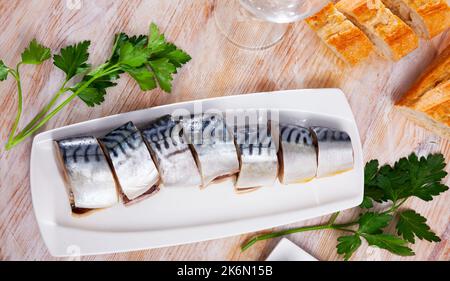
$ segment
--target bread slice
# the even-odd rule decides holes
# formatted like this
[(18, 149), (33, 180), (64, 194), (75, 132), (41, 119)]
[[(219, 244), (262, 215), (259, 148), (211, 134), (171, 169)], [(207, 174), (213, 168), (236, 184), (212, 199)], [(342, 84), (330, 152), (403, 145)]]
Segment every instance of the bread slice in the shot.
[(429, 39), (437, 35), (450, 27), (450, 8), (446, 0), (382, 0), (385, 5), (395, 14), (405, 21), (408, 25), (414, 29), (417, 34), (424, 38)]
[(308, 25), (313, 29), (327, 46), (340, 58), (351, 65), (354, 65), (367, 58), (373, 49), (373, 45), (364, 33), (352, 23), (340, 12), (336, 9), (333, 3), (328, 3), (321, 11), (305, 20)]
[(445, 137), (450, 139), (450, 45), (442, 53), (430, 66), (419, 79), (416, 83), (396, 104), (399, 110), (406, 114), (412, 120), (420, 125), (425, 127)]
[(418, 37), (411, 28), (398, 17), (393, 14), (380, 0), (342, 0), (336, 4), (336, 8), (349, 18), (355, 25), (362, 29), (378, 49), (382, 55), (395, 61), (400, 59), (408, 54), (418, 47)]
[(445, 138), (450, 139), (450, 121), (448, 117), (450, 114), (450, 101), (435, 108), (436, 112), (424, 112), (416, 111), (410, 108), (404, 107), (400, 107), (399, 110), (407, 117), (416, 124)]

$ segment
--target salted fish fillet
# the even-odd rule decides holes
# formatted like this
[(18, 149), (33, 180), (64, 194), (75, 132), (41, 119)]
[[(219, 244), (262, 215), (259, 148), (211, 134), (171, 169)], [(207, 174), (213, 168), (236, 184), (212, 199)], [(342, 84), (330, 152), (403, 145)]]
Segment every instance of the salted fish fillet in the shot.
[(133, 200), (143, 195), (150, 195), (158, 191), (159, 175), (158, 171), (151, 157), (149, 150), (144, 142), (140, 132), (131, 121), (111, 131), (99, 140), (107, 155), (108, 155), (121, 191), (126, 196), (125, 201)]
[(300, 183), (308, 181), (314, 178), (317, 172), (317, 156), (316, 149), (311, 132), (309, 129), (300, 126), (292, 125), (282, 125), (280, 127), (280, 148), (279, 153), (280, 171), (279, 178), (281, 183), (286, 184)]
[(93, 209), (110, 207), (116, 204), (119, 198), (115, 181), (113, 175), (106, 158), (101, 149), (97, 139), (91, 136), (78, 137), (61, 140), (56, 142), (59, 149), (59, 153), (64, 167), (65, 178), (68, 184), (70, 193), (72, 208), (73, 210), (78, 208), (85, 209)]
[(181, 122), (184, 134), (186, 140), (192, 148), (193, 154), (200, 171), (202, 179), (202, 187), (205, 187), (216, 179), (233, 175), (239, 172), (239, 163), (236, 149), (233, 137), (220, 114), (206, 113), (188, 117), (182, 117)]
[(354, 164), (354, 160), (352, 143), (350, 137), (346, 132), (324, 127), (312, 127), (313, 137), (317, 143), (318, 153), (318, 162), (317, 177), (323, 177), (330, 176), (353, 169)]
[(264, 124), (256, 124), (254, 125), (248, 125), (237, 127), (235, 127), (235, 138), (238, 149), (240, 164), (240, 171), (238, 175), (235, 187), (237, 191), (246, 191), (257, 187), (273, 185), (278, 175), (278, 168), (277, 149), (268, 126)]
[(160, 174), (163, 185), (168, 188), (177, 187), (200, 187), (202, 183), (200, 174), (190, 149), (182, 135), (182, 126), (174, 121), (171, 115), (166, 115), (150, 123), (142, 132), (144, 139), (154, 156), (155, 162)]

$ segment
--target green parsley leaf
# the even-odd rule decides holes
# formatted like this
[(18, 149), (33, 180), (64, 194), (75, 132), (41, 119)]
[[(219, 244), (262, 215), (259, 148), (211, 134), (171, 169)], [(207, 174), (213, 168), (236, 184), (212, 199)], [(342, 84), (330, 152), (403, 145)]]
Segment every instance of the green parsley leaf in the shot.
[(399, 199), (396, 190), (397, 185), (393, 182), (393, 178), (383, 174), (380, 174), (377, 178), (377, 182), (378, 186), (384, 193), (384, 198), (391, 200), (392, 202), (396, 202)]
[(164, 35), (160, 33), (158, 28), (155, 24), (151, 24), (148, 36), (142, 35), (130, 37), (124, 33), (120, 33), (115, 36), (114, 45), (110, 59), (106, 62), (90, 72), (83, 78), (82, 83), (73, 89), (75, 91), (81, 87), (83, 83), (87, 82), (93, 77), (103, 77), (103, 73), (108, 73), (110, 69), (114, 69), (114, 75), (106, 78), (101, 84), (98, 80), (93, 83), (84, 91), (78, 96), (89, 106), (93, 106), (100, 103), (104, 100), (105, 90), (112, 83), (111, 81), (117, 79), (120, 74), (126, 72), (139, 84), (140, 88), (144, 91), (155, 89), (158, 85), (163, 91), (170, 92), (172, 89), (173, 74), (177, 73), (177, 68), (188, 62), (191, 58), (188, 54), (178, 48), (173, 44), (166, 41)]
[(419, 188), (415, 189), (413, 195), (425, 201), (431, 201), (433, 198), (433, 196), (436, 196), (443, 192), (447, 191), (449, 187), (441, 183), (433, 182), (434, 183), (429, 183), (426, 185), (424, 185)]
[[(449, 188), (440, 182), (446, 175), (444, 158), (441, 153), (419, 158), (413, 154), (408, 157), (401, 158), (393, 166), (387, 165), (379, 167), (378, 160), (372, 160), (366, 164), (364, 173), (365, 177), (364, 184), (365, 193), (363, 201), (360, 206), (366, 208), (372, 208), (375, 202), (383, 202), (392, 201), (388, 209), (385, 205), (385, 211), (364, 212), (357, 220), (342, 224), (335, 223), (338, 213), (334, 214), (326, 224), (321, 225), (300, 227), (256, 236), (249, 240), (241, 249), (245, 250), (258, 241), (279, 237), (288, 234), (313, 230), (334, 229), (351, 233), (351, 235), (338, 237), (337, 252), (342, 255), (347, 261), (361, 245), (361, 238), (365, 238), (369, 245), (381, 248), (402, 256), (411, 256), (415, 254), (408, 246), (408, 242), (415, 243), (415, 237), (431, 241), (441, 241), (431, 230), (424, 217), (412, 210), (404, 211), (399, 214), (399, 220), (396, 226), (398, 236), (383, 232), (393, 219), (402, 205), (410, 197), (415, 196), (425, 200), (432, 200), (434, 196), (438, 195)], [(356, 224), (359, 228), (355, 231)]]
[(148, 42), (147, 47), (150, 52), (150, 54), (153, 54), (161, 52), (165, 50), (168, 46), (167, 42), (166, 42), (164, 34), (161, 34), (157, 25), (151, 22), (149, 30)]
[(435, 195), (436, 196), (445, 191), (449, 188), (440, 182), (447, 174), (444, 169), (446, 165), (445, 160), (442, 154), (431, 154), (426, 157), (417, 158), (416, 154), (411, 154), (408, 158), (408, 165), (402, 168), (409, 172), (410, 178), (411, 188), (399, 192), (401, 198), (405, 198), (411, 196), (415, 196), (425, 201), (431, 201)]
[(129, 66), (132, 67), (140, 67), (144, 64), (145, 64), (148, 58), (148, 52), (146, 48), (138, 46), (134, 46), (131, 42), (127, 42), (123, 44), (123, 45), (120, 49), (119, 63), (123, 65)]
[(177, 74), (177, 68), (188, 62), (191, 58), (188, 54), (178, 48), (173, 44), (166, 41), (164, 34), (161, 34), (158, 27), (153, 23), (150, 25), (148, 37), (143, 35), (130, 37), (123, 33), (117, 34), (115, 40), (113, 49), (113, 53), (109, 61), (110, 64), (114, 64), (119, 63), (122, 70), (128, 73), (139, 85), (142, 90), (146, 91), (154, 89), (158, 85), (163, 90), (170, 93), (172, 89), (173, 74)]
[(375, 184), (373, 182), (378, 172), (379, 163), (378, 160), (372, 160), (368, 162), (367, 162), (365, 166), (364, 173), (364, 181), (365, 185)]
[(361, 234), (366, 240), (370, 246), (375, 246), (387, 250), (392, 253), (402, 256), (411, 256), (415, 254), (410, 248), (406, 246), (408, 242), (391, 234)]
[[(444, 169), (445, 167), (445, 160), (442, 154), (432, 154), (427, 157), (418, 158), (414, 153), (409, 156), (402, 158), (393, 165), (395, 166), (385, 165), (380, 168), (377, 173), (374, 173), (375, 164), (372, 163), (366, 174), (367, 178), (365, 181), (365, 196), (377, 202), (388, 201), (397, 202), (398, 200), (414, 196), (426, 201), (431, 201), (434, 195), (435, 197), (449, 188), (440, 182), (447, 174)], [(371, 206), (366, 197), (364, 201), (364, 206)]]
[(40, 44), (35, 40), (37, 39), (33, 39), (30, 43), (29, 48), (25, 49), (21, 56), (22, 60), (22, 63), (27, 64), (36, 64), (34, 65), (40, 64), (45, 61), (49, 59), (51, 56), (51, 50), (48, 48)]
[(415, 243), (415, 236), (420, 239), (424, 239), (431, 242), (437, 242), (441, 241), (440, 239), (434, 232), (430, 231), (430, 227), (426, 223), (426, 218), (412, 210), (407, 210), (399, 213), (399, 220), (396, 226), (397, 231), (403, 238), (411, 243)]
[(128, 36), (124, 33), (120, 33), (115, 35), (114, 44), (109, 62), (114, 63), (116, 63), (117, 62), (120, 55), (120, 49), (123, 44), (128, 41)]
[(360, 206), (360, 207), (368, 209), (373, 207), (373, 203), (372, 200), (378, 202), (382, 202), (385, 195), (383, 190), (377, 185), (377, 179), (379, 163), (378, 160), (373, 160), (366, 163), (364, 173), (364, 194), (363, 201)]
[(164, 43), (166, 44), (160, 46), (160, 50), (151, 54), (151, 59), (153, 60), (161, 58), (168, 58), (171, 64), (172, 63), (175, 67), (179, 68), (184, 64), (191, 60), (191, 57), (186, 53), (180, 49), (177, 48), (174, 44), (170, 43)]
[(171, 83), (173, 79), (172, 74), (176, 72), (176, 67), (168, 61), (170, 60), (166, 58), (162, 58), (152, 61), (148, 62), (156, 77), (159, 85), (161, 89), (167, 92), (171, 92), (172, 88), (172, 87)]
[(157, 87), (154, 74), (145, 66), (138, 68), (123, 68), (139, 85), (141, 89), (141, 90), (146, 91), (151, 90)]
[[(96, 105), (100, 105), (104, 100), (104, 96), (106, 95), (106, 88), (112, 87), (116, 85), (116, 83), (111, 81), (119, 78), (118, 73), (115, 73), (108, 76), (103, 76), (98, 78), (91, 83), (89, 87), (79, 93), (78, 97), (83, 101), (90, 107), (92, 107)], [(85, 76), (82, 81), (73, 88), (71, 90), (74, 92), (80, 88), (93, 77)]]
[(138, 48), (140, 48), (144, 47), (147, 42), (147, 36), (143, 35), (130, 37), (124, 33), (118, 33), (120, 34), (116, 34), (114, 42), (115, 42), (113, 47), (112, 54), (110, 61), (112, 63), (116, 63), (118, 60), (120, 56), (120, 51), (123, 45), (128, 42), (129, 43)]
[[(361, 208), (369, 209), (374, 207), (373, 202), (371, 198), (365, 195), (364, 194), (363, 199), (362, 203), (358, 206)], [(366, 191), (365, 192), (366, 194)]]
[(1, 59), (0, 61), (0, 81), (2, 81), (6, 80), (8, 75), (9, 69), (4, 63)]
[(367, 212), (360, 216), (360, 217), (358, 221), (359, 225), (358, 233), (359, 232), (360, 233), (377, 234), (382, 232), (382, 229), (386, 227), (392, 219), (392, 216), (388, 214), (384, 214), (371, 212)]
[(363, 201), (360, 206), (360, 207), (369, 209), (373, 207), (373, 201), (378, 202), (382, 202), (385, 195), (384, 191), (381, 189), (375, 186), (365, 185), (364, 190), (364, 194)]
[(148, 40), (148, 37), (144, 35), (140, 35), (136, 36), (133, 36), (128, 38), (128, 42), (132, 43), (134, 47), (140, 48), (145, 47), (146, 44)]
[(106, 94), (106, 90), (102, 88), (89, 87), (77, 95), (83, 101), (90, 107), (94, 107), (96, 105), (100, 105), (103, 101), (104, 103), (104, 97)]
[(87, 70), (91, 66), (87, 62), (89, 56), (88, 49), (90, 45), (90, 41), (83, 41), (83, 42), (63, 48), (60, 55), (54, 55), (54, 65), (66, 73), (66, 79), (68, 80), (76, 75), (81, 73)]
[(184, 64), (191, 60), (191, 58), (187, 53), (182, 50), (177, 48), (173, 45), (175, 48), (175, 49), (167, 53), (166, 56), (173, 65), (178, 68), (180, 67)]
[[(6, 150), (10, 149), (34, 133), (47, 122), (59, 111), (77, 96), (89, 106), (94, 106), (102, 103), (105, 99), (106, 89), (115, 85), (114, 80), (118, 79), (120, 75), (126, 72), (138, 83), (141, 89), (147, 91), (155, 88), (159, 85), (165, 92), (170, 92), (172, 88), (172, 75), (177, 73), (177, 69), (190, 60), (190, 56), (173, 44), (166, 41), (165, 36), (159, 32), (158, 28), (153, 22), (150, 26), (148, 35), (129, 36), (124, 33), (120, 33), (115, 36), (111, 57), (94, 69), (89, 70), (90, 66), (88, 62), (89, 56), (88, 50), (90, 42), (86, 41), (62, 48), (60, 54), (53, 56), (53, 64), (66, 74), (66, 78), (52, 99), (28, 125), (20, 132), (16, 133), (20, 119), (20, 113), (16, 118), (6, 145)], [(50, 49), (43, 46), (33, 39), (22, 54), (22, 61), (18, 63), (16, 69), (9, 68), (0, 60), (0, 81), (6, 80), (10, 73), (16, 80), (20, 99), (22, 91), (19, 70), (20, 64), (39, 64), (52, 57)], [(60, 94), (67, 91), (74, 92), (65, 101), (53, 109), (53, 104)], [(79, 74), (83, 74), (81, 81), (67, 89), (67, 83)], [(19, 114), (21, 109), (19, 105)]]
[(177, 68), (181, 67), (184, 64), (191, 60), (191, 57), (187, 53), (180, 49), (175, 46), (174, 44), (166, 42), (164, 35), (160, 33), (158, 28), (153, 22), (150, 26), (150, 32), (148, 38), (148, 44), (147, 48), (150, 50), (150, 54), (151, 60), (156, 60), (161, 58), (165, 58), (169, 59), (170, 63), (174, 65)]
[(337, 245), (337, 253), (341, 255), (344, 255), (344, 259), (346, 260), (350, 259), (350, 258), (355, 251), (361, 246), (361, 240), (359, 236), (360, 235), (355, 234), (355, 235), (346, 236), (342, 236), (337, 239), (339, 243)]

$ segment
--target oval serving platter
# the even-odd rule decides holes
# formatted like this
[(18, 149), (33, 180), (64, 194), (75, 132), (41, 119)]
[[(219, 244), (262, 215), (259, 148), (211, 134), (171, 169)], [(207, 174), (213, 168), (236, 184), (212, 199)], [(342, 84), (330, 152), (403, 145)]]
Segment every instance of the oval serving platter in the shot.
[[(71, 125), (41, 133), (34, 138), (30, 162), (30, 176), (33, 206), (41, 234), (52, 256), (66, 256), (73, 255), (73, 249), (77, 248), (77, 254), (84, 255), (112, 253), (162, 247), (214, 239), (266, 229), (315, 217), (354, 207), (362, 202), (364, 182), (364, 169), (362, 151), (358, 130), (350, 107), (342, 91), (338, 89), (303, 89), (222, 97), (160, 106), (106, 117)], [(263, 187), (253, 192), (238, 194), (234, 191), (232, 178), (212, 185), (203, 190), (197, 189), (162, 189), (158, 194), (131, 206), (118, 205), (81, 218), (72, 216), (63, 178), (59, 170), (53, 141), (73, 136), (90, 135), (99, 136), (129, 121), (133, 121), (138, 127), (165, 114), (172, 114), (177, 111), (196, 112), (201, 108), (204, 112), (212, 109), (221, 111), (236, 110), (263, 109), (278, 110), (280, 121), (312, 126), (325, 126), (346, 131), (352, 139), (355, 165), (353, 170), (331, 177), (315, 179), (307, 183), (288, 185), (281, 185), (278, 181), (272, 186)]]

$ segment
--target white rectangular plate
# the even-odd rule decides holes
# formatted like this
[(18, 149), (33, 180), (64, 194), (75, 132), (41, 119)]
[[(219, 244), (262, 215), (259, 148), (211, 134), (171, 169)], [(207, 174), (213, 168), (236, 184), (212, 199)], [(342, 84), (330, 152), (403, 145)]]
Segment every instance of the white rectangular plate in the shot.
[[(218, 238), (261, 230), (331, 213), (356, 206), (361, 203), (363, 195), (363, 161), (360, 139), (353, 115), (344, 94), (339, 89), (316, 89), (312, 90), (295, 90), (224, 97), (166, 105), (92, 120), (44, 132), (34, 138), (31, 157), (31, 186), (33, 206), (42, 236), (51, 254), (55, 256), (64, 256), (71, 255), (75, 248), (82, 255), (110, 253), (168, 246)], [(316, 179), (308, 183), (284, 186), (277, 182), (273, 186), (261, 188), (255, 192), (240, 194), (234, 192), (232, 179), (210, 186), (204, 190), (194, 189), (162, 189), (159, 193), (152, 197), (129, 207), (118, 205), (112, 208), (96, 212), (89, 216), (78, 218), (72, 216), (62, 176), (59, 172), (54, 151), (53, 140), (79, 135), (93, 135), (98, 136), (129, 121), (133, 121), (139, 126), (165, 114), (170, 114), (179, 109), (184, 109), (191, 112), (200, 107), (204, 110), (213, 109), (223, 110), (269, 108), (273, 110), (281, 110), (280, 121), (293, 122), (297, 120), (307, 120), (305, 125), (318, 125), (327, 126), (346, 131), (352, 139), (355, 158), (355, 168), (351, 171), (327, 178)]]

